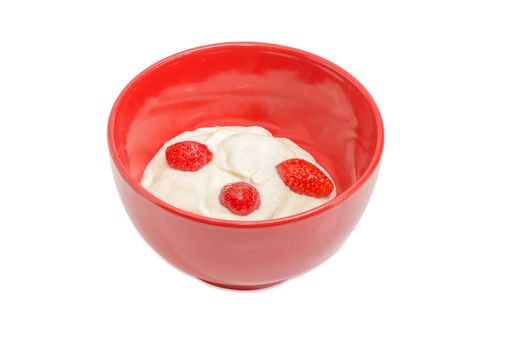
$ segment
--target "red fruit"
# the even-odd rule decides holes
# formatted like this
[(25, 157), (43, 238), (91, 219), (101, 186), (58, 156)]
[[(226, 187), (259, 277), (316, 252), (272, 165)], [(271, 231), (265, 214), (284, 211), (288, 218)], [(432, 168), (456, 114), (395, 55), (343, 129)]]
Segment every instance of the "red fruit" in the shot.
[(196, 171), (200, 169), (210, 162), (213, 157), (213, 153), (209, 150), (207, 146), (201, 143), (192, 141), (185, 141), (181, 142), (178, 142), (166, 148), (166, 159), (169, 166), (175, 169), (185, 171)]
[(317, 167), (313, 164), (302, 159), (293, 158), (282, 162), (276, 166), (277, 171), (282, 180), (289, 189), (296, 193), (315, 197), (319, 198), (328, 196), (333, 190), (334, 186), (331, 180)]
[(258, 192), (255, 187), (245, 182), (236, 182), (224, 186), (220, 193), (219, 200), (221, 204), (235, 214), (240, 215), (248, 215), (260, 207), (260, 197)]

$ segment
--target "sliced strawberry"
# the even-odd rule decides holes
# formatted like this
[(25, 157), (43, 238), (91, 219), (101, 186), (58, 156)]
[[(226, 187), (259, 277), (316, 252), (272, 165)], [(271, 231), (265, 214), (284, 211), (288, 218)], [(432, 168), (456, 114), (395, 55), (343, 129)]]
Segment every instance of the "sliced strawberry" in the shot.
[(213, 153), (209, 150), (207, 146), (201, 143), (193, 141), (181, 141), (166, 148), (166, 159), (169, 166), (175, 169), (185, 171), (196, 171), (200, 169), (210, 162), (213, 157)]
[(235, 214), (244, 216), (249, 214), (260, 207), (260, 197), (256, 188), (250, 184), (243, 182), (236, 182), (224, 186), (220, 193), (219, 200), (221, 204)]
[(302, 159), (294, 158), (282, 162), (276, 166), (277, 171), (281, 179), (290, 190), (296, 193), (319, 198), (328, 196), (333, 190), (334, 186), (332, 182), (318, 167), (311, 163)]

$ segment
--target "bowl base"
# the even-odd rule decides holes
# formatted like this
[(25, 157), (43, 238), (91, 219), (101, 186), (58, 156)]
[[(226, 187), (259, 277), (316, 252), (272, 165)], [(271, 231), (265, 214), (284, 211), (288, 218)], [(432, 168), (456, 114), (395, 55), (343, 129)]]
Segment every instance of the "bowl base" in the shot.
[(202, 279), (199, 279), (202, 281), (208, 284), (210, 284), (214, 286), (226, 289), (238, 290), (242, 291), (255, 290), (267, 288), (277, 285), (285, 281), (285, 280), (269, 283), (265, 284), (253, 285), (232, 285), (213, 282)]

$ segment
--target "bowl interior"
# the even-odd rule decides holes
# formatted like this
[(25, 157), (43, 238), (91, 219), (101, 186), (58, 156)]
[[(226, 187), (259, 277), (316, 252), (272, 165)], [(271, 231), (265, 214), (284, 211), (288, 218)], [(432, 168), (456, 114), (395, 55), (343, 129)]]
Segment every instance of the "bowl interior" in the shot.
[(207, 126), (238, 125), (242, 126), (257, 125), (269, 130), (276, 136), (289, 138), (311, 153), (316, 159), (331, 175), (337, 186), (338, 194), (354, 184), (371, 163), (377, 146), (378, 131), (372, 103), (354, 80), (345, 72), (328, 62), (315, 56), (293, 49), (267, 44), (224, 44), (190, 50), (170, 57), (150, 67), (133, 80), (120, 96), (112, 113), (112, 139), (117, 157), (133, 178), (139, 181), (147, 164), (164, 142), (181, 132)]

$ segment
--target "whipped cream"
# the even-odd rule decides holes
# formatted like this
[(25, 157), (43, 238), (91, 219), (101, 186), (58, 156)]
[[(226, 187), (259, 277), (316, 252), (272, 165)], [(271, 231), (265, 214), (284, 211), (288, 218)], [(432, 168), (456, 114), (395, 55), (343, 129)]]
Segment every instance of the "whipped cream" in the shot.
[[(229, 126), (225, 127), (209, 127), (181, 133), (164, 144), (145, 168), (140, 184), (157, 197), (173, 206), (193, 213), (215, 218), (235, 220), (264, 220), (285, 217), (305, 211), (325, 203), (336, 196), (335, 188), (328, 197), (319, 198), (293, 193), (283, 182), (276, 171), (276, 165), (285, 160), (292, 158), (301, 158), (317, 166), (331, 179), (328, 173), (318, 164), (312, 156), (289, 139), (274, 137), (267, 129), (255, 126), (248, 127)], [(211, 162), (196, 172), (181, 171), (169, 167), (165, 157), (165, 151), (168, 146), (181, 141), (195, 141), (205, 144), (214, 154)], [(261, 206), (249, 215), (241, 216), (234, 214), (220, 204), (219, 197), (222, 186), (239, 181), (247, 182), (255, 186), (260, 195)]]

